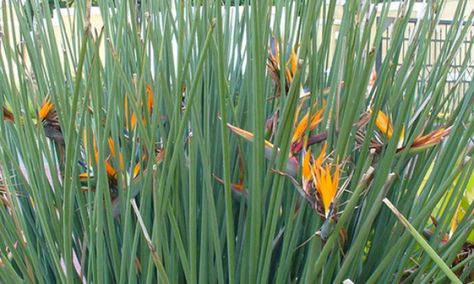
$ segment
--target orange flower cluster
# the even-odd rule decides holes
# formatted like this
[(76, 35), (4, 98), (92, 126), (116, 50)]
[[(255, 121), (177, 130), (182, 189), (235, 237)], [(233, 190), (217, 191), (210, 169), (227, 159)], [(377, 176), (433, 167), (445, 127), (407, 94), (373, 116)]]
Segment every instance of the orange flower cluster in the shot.
[[(35, 124), (43, 126), (46, 136), (56, 142), (59, 147), (60, 163), (64, 165), (64, 149), (65, 145), (64, 136), (62, 131), (56, 106), (48, 96), (43, 102), (39, 108)], [(93, 152), (90, 156), (94, 160), (96, 164), (102, 163), (106, 171), (110, 188), (114, 188), (118, 183), (118, 172), (126, 173), (127, 169), (124, 157), (124, 153), (121, 152), (121, 148), (117, 149), (112, 137), (107, 138), (108, 147), (104, 162), (99, 160), (99, 151), (95, 137), (92, 138), (92, 148)], [(147, 116), (151, 115), (153, 111), (154, 97), (151, 85), (146, 84), (146, 98), (145, 109), (142, 110), (142, 123), (144, 124), (148, 121)], [(148, 150), (141, 146), (140, 150), (142, 157), (129, 169), (131, 179), (136, 179), (143, 170), (143, 166), (148, 159)], [(126, 98), (124, 102), (125, 118), (126, 118), (125, 127), (125, 132), (135, 129), (137, 124), (137, 114), (133, 111), (129, 112), (128, 106), (129, 98)], [(79, 162), (86, 170), (78, 175), (82, 182), (93, 177), (90, 166), (92, 161), (90, 157), (87, 163), (80, 161)], [(7, 107), (3, 107), (3, 112), (4, 120), (13, 123), (17, 121), (12, 113)], [(155, 154), (157, 163), (162, 160), (164, 151), (161, 149), (155, 149), (151, 152)], [(89, 140), (87, 140), (84, 131), (83, 144), (85, 150)], [(122, 143), (127, 142), (129, 138), (126, 135), (125, 140), (118, 140)], [(22, 116), (17, 120), (22, 122)], [(127, 118), (131, 112), (130, 120)], [(87, 152), (83, 155), (88, 156)]]
[[(122, 173), (127, 171), (125, 164), (124, 153), (117, 151), (114, 140), (111, 136), (107, 139), (108, 147), (108, 152), (104, 164), (108, 178), (109, 184), (111, 187), (115, 187), (118, 182), (118, 171), (114, 165), (112, 160), (117, 159), (118, 167)], [(139, 161), (136, 162), (130, 170), (130, 177), (132, 180), (137, 178), (142, 171), (144, 165), (148, 159), (148, 151), (143, 148), (142, 151), (143, 153)], [(137, 124), (137, 115), (132, 110), (130, 120), (128, 118), (129, 111), (128, 108), (128, 99), (125, 97), (124, 106), (126, 123), (125, 127), (127, 132), (136, 128)], [(147, 113), (142, 113), (142, 123), (146, 124), (146, 118), (145, 114), (151, 115), (153, 111), (154, 97), (151, 85), (146, 85), (147, 99), (146, 107)], [(93, 146), (95, 162), (99, 164), (99, 154), (95, 139), (93, 139)], [(157, 162), (161, 161), (163, 157), (163, 153), (162, 149), (155, 149), (153, 152), (155, 153)], [(93, 176), (88, 172), (80, 173), (80, 178), (84, 180)], [(88, 144), (85, 136), (84, 135), (84, 145)], [(127, 141), (119, 141), (123, 143)]]
[[(416, 137), (413, 141), (413, 143), (408, 147), (412, 150), (422, 150), (433, 146), (437, 144), (445, 137), (450, 134), (450, 127), (439, 127), (439, 128), (427, 134)], [(376, 126), (381, 133), (389, 140), (392, 138), (393, 132), (393, 126), (392, 122), (384, 112), (379, 111), (376, 118)], [(398, 145), (397, 152), (407, 148), (408, 145), (403, 145), (404, 135), (404, 127), (401, 132), (400, 139)]]
[(320, 201), (319, 208), (322, 208), (325, 217), (328, 218), (332, 215), (331, 209), (333, 207), (338, 191), (338, 187), (340, 172), (340, 167), (337, 163), (334, 167), (334, 172), (331, 171), (332, 166), (329, 162), (322, 164), (327, 157), (326, 154), (326, 142), (322, 148), (317, 160), (312, 157), (310, 150), (306, 151), (302, 164), (302, 176), (303, 190), (309, 197), (313, 196), (312, 188), (316, 189), (318, 198), (316, 199)]

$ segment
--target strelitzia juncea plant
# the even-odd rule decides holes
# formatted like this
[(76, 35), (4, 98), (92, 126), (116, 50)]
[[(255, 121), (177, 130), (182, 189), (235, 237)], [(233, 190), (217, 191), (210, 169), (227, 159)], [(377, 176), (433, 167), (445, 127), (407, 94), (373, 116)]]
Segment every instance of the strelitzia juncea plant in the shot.
[[(432, 1), (422, 4), (408, 0), (395, 7), (388, 1), (300, 1), (147, 1), (105, 0), (92, 7), (92, 1), (74, 1), (66, 10), (50, 10), (48, 1), (34, 1), (27, 9), (16, 1), (2, 2), (0, 69), (2, 119), (0, 123), (0, 214), (2, 222), (0, 244), (0, 279), (4, 282), (64, 282), (255, 283), (322, 282), (387, 283), (472, 282), (472, 197), (474, 114), (474, 83), (445, 87), (453, 62), (461, 56), (460, 73), (469, 72), (473, 45), (461, 55), (458, 48), (469, 36), (474, 21), (465, 1), (459, 1), (441, 53), (426, 71), (432, 39), (445, 1)], [(421, 4), (425, 11), (417, 17), (414, 31), (408, 35), (408, 25)], [(381, 44), (387, 30), (391, 35), (388, 44)]]

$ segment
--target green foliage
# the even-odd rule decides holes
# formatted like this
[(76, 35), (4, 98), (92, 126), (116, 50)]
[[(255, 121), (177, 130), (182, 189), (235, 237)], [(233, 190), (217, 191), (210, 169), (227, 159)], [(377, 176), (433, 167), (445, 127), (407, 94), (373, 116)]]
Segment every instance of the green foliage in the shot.
[[(4, 119), (0, 124), (0, 163), (1, 177), (0, 278), (2, 282), (115, 282), (264, 283), (271, 282), (340, 283), (347, 278), (357, 283), (418, 283), (472, 281), (472, 243), (468, 239), (474, 226), (472, 197), (474, 138), (474, 82), (462, 93), (458, 86), (445, 88), (450, 67), (471, 27), (474, 13), (465, 18), (466, 1), (460, 1), (445, 44), (428, 75), (425, 68), (442, 1), (431, 1), (407, 45), (403, 43), (414, 1), (405, 1), (391, 25), (392, 37), (386, 48), (380, 44), (391, 6), (386, 1), (375, 9), (368, 1), (346, 1), (340, 21), (335, 23), (336, 1), (151, 1), (97, 0), (104, 27), (92, 27), (86, 1), (76, 1), (69, 10), (70, 18), (49, 8), (48, 3), (31, 1), (31, 10), (14, 1), (3, 1), (0, 85)], [(329, 194), (329, 182), (321, 182), (327, 173), (332, 182), (339, 168), (335, 197)], [(374, 83), (370, 83), (376, 57), (385, 49)], [(302, 172), (305, 152), (312, 167), (308, 176)], [(460, 72), (467, 70), (473, 43), (466, 53)], [(299, 123), (306, 114), (318, 123)], [(331, 203), (326, 209), (322, 200), (329, 195)], [(383, 126), (379, 110), (389, 118)], [(294, 138), (295, 129), (301, 130), (301, 136)]]

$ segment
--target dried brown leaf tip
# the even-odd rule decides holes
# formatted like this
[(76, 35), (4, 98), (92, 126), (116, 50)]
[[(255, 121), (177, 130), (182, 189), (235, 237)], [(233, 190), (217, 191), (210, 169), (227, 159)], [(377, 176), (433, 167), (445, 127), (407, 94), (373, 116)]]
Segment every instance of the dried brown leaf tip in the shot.
[(13, 113), (8, 107), (4, 106), (3, 108), (2, 106), (3, 116), (4, 121), (11, 122), (9, 123), (14, 123), (18, 121), (21, 126), (24, 122), (23, 117), (20, 116), (19, 119), (15, 119), (15, 117)]
[(418, 150), (420, 150), (428, 148), (433, 146), (437, 144), (445, 137), (449, 135), (451, 128), (452, 127), (441, 127), (427, 134), (418, 136), (413, 142), (412, 146), (411, 144), (411, 149)]
[(14, 121), (14, 116), (12, 112), (5, 107), (3, 107), (3, 116), (4, 120), (9, 122), (14, 123), (15, 119)]

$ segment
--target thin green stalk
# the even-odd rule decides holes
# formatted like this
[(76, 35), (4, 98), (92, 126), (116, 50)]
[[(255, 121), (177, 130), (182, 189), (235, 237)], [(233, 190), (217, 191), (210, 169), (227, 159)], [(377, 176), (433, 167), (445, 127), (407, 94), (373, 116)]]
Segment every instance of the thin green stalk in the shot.
[(251, 67), (253, 96), (251, 102), (252, 106), (251, 113), (252, 127), (255, 137), (252, 150), (251, 179), (251, 187), (249, 193), (250, 206), (249, 231), (249, 240), (248, 249), (250, 252), (248, 260), (248, 277), (247, 281), (251, 282), (256, 279), (258, 274), (259, 250), (259, 245), (261, 242), (261, 234), (263, 194), (262, 195), (263, 182), (262, 178), (264, 165), (264, 123), (265, 103), (264, 76), (265, 68), (263, 55), (265, 51), (266, 39), (264, 36), (263, 27), (259, 19), (263, 19), (267, 17), (268, 7), (268, 1), (261, 1), (251, 0), (251, 36), (247, 38), (250, 45), (251, 55), (253, 62)]
[(368, 215), (364, 223), (361, 225), (360, 232), (355, 239), (349, 251), (345, 256), (342, 266), (340, 267), (337, 275), (334, 282), (342, 282), (346, 272), (352, 264), (361, 260), (354, 257), (364, 248), (366, 244), (366, 240), (374, 221), (377, 216), (380, 209), (383, 201), (393, 182), (395, 178), (395, 174), (389, 174), (386, 182), (383, 187), (378, 194), (375, 201), (371, 207)]
[(415, 239), (440, 268), (453, 283), (462, 283), (457, 277), (449, 268), (447, 265), (439, 256), (427, 242), (417, 231), (410, 223), (398, 210), (387, 198), (384, 198), (383, 201), (386, 205), (406, 228)]
[(161, 260), (157, 253), (152, 241), (144, 224), (141, 215), (134, 199), (132, 199), (131, 202), (134, 211), (138, 219), (138, 222), (141, 228), (147, 243), (150, 249), (153, 260), (156, 266), (157, 267), (163, 282), (165, 283), (169, 283), (169, 281)]
[(216, 40), (218, 59), (218, 67), (217, 72), (219, 76), (218, 81), (220, 99), (221, 123), (221, 135), (222, 145), (223, 167), (224, 178), (226, 227), (227, 247), (228, 269), (228, 282), (231, 284), (235, 282), (235, 238), (232, 202), (230, 176), (230, 152), (227, 123), (227, 108), (226, 104), (228, 96), (228, 92), (226, 86), (226, 81), (225, 76), (227, 73), (224, 67), (224, 58), (222, 30), (222, 9), (220, 5), (216, 5), (217, 30), (216, 31), (217, 35)]
[(76, 139), (74, 134), (75, 132), (75, 115), (79, 97), (82, 74), (87, 49), (87, 43), (89, 35), (89, 31), (85, 30), (79, 60), (78, 68), (76, 74), (76, 78), (72, 103), (72, 110), (70, 115), (66, 137), (66, 159), (64, 183), (64, 194), (65, 198), (63, 210), (62, 211), (64, 215), (63, 218), (63, 250), (66, 268), (67, 282), (72, 283), (74, 274), (72, 264), (73, 266), (72, 257), (72, 242), (73, 202), (74, 192), (73, 188), (72, 163), (75, 163), (76, 154), (73, 151), (74, 147), (73, 146)]

